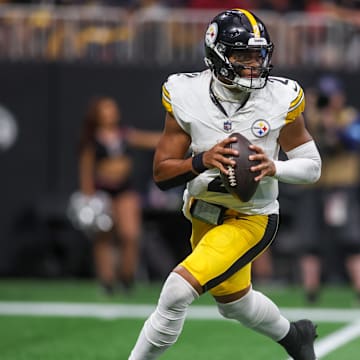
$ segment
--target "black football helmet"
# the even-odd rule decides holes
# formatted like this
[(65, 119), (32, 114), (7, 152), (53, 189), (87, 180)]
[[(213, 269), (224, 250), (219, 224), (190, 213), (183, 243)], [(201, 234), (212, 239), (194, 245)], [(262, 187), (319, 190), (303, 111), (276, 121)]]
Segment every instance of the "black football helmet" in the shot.
[[(212, 71), (215, 77), (219, 80), (226, 86), (232, 88), (237, 88), (244, 91), (263, 88), (266, 84), (267, 79), (272, 68), (271, 61), (272, 52), (274, 47), (266, 28), (262, 21), (249, 11), (241, 9), (231, 9), (220, 13), (209, 23), (205, 36), (205, 63)], [(231, 54), (244, 54), (251, 52), (259, 52), (255, 55), (260, 59), (259, 66), (248, 66), (245, 64), (230, 62), (229, 58)], [(254, 76), (241, 77), (241, 72), (245, 69), (251, 70), (251, 75), (254, 71)]]

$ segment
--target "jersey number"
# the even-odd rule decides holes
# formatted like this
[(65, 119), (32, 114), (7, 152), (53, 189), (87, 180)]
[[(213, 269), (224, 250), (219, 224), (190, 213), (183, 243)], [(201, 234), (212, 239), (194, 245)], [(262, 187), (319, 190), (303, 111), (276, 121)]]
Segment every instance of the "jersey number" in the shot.
[(288, 79), (284, 79), (284, 80), (276, 78), (269, 78), (269, 80), (270, 82), (275, 81), (277, 81), (283, 84), (283, 85), (287, 85), (288, 83)]
[[(283, 79), (273, 78), (269, 78), (269, 80), (270, 82), (277, 81), (283, 84), (284, 85), (288, 85), (288, 79)], [(294, 85), (293, 89), (296, 93), (298, 89), (298, 87), (296, 83), (295, 82)]]

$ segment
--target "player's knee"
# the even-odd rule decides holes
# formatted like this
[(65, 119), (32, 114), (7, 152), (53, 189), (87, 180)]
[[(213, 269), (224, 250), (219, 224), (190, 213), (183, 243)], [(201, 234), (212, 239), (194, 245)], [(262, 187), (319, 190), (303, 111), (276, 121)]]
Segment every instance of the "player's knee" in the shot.
[(165, 283), (160, 296), (157, 308), (147, 321), (145, 324), (145, 330), (148, 341), (159, 347), (168, 346), (175, 343), (182, 329), (188, 306), (199, 296), (193, 287), (184, 279), (179, 275), (175, 273), (171, 273)]
[(251, 327), (265, 320), (270, 322), (276, 320), (275, 318), (281, 314), (277, 311), (274, 311), (272, 307), (271, 308), (272, 311), (268, 311), (269, 305), (270, 300), (268, 299), (259, 292), (255, 291), (251, 289), (247, 294), (240, 299), (230, 303), (218, 303), (218, 308), (221, 315), (226, 318), (230, 319), (234, 319), (239, 321), (245, 325)]
[(269, 299), (261, 293), (256, 291), (250, 290), (245, 296), (238, 300), (231, 303), (221, 304), (223, 303), (218, 303), (219, 312), (225, 317), (230, 319), (234, 319), (238, 321), (243, 325), (270, 337), (277, 341), (283, 338), (289, 330), (289, 321), (281, 315), (277, 306)]
[[(243, 311), (247, 306), (243, 305), (246, 303), (247, 305), (249, 302), (247, 299), (252, 291), (251, 288), (249, 292), (239, 299), (229, 303), (223, 303), (217, 302), (217, 305), (219, 313), (225, 318), (230, 319), (234, 319), (239, 320), (239, 317), (241, 317)], [(251, 299), (251, 294), (250, 297)]]
[(184, 278), (178, 274), (173, 271), (168, 277), (163, 287), (159, 300), (159, 306), (163, 309), (167, 309), (173, 312), (183, 311), (185, 309), (199, 296), (195, 289)]

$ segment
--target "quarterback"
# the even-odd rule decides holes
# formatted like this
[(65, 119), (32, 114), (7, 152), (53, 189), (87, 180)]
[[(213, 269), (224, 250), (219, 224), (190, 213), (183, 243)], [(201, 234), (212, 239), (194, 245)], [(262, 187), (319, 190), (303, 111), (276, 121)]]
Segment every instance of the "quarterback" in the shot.
[[(128, 360), (145, 360), (156, 359), (168, 348), (175, 343), (181, 332), (189, 305), (203, 293), (209, 291), (215, 300), (220, 314), (226, 318), (237, 320), (243, 325), (268, 337), (279, 343), (294, 360), (315, 360), (314, 343), (316, 336), (316, 326), (307, 318), (290, 323), (268, 297), (251, 287), (251, 262), (270, 246), (278, 230), (278, 181), (298, 184), (313, 183), (319, 179), (321, 171), (321, 159), (315, 143), (304, 125), (303, 112), (305, 104), (303, 89), (295, 80), (270, 76), (273, 45), (263, 22), (254, 14), (244, 9), (232, 9), (220, 13), (209, 23), (205, 36), (205, 63), (209, 69), (195, 73), (183, 73), (171, 75), (164, 84), (162, 101), (166, 111), (165, 127), (155, 153), (153, 167), (155, 183), (163, 190), (186, 183), (183, 211), (192, 224), (191, 254), (175, 267), (164, 283), (156, 309), (146, 321)], [(220, 173), (228, 174), (229, 167), (235, 165), (233, 158), (239, 154), (227, 145), (237, 140), (229, 134), (239, 132), (251, 141), (250, 147), (256, 152), (250, 158), (259, 162), (250, 170), (258, 173), (255, 179), (258, 183), (257, 191), (249, 201), (243, 202), (227, 192), (222, 184)], [(287, 160), (281, 161), (277, 158), (281, 148), (287, 154)]]

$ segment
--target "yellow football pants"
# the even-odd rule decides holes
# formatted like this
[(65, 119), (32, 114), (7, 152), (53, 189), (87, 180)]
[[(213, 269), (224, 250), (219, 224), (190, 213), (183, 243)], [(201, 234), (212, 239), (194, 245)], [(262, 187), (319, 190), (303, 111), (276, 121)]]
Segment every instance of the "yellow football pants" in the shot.
[(227, 210), (223, 225), (210, 225), (194, 218), (192, 220), (192, 229), (191, 244), (193, 251), (180, 265), (186, 268), (198, 281), (206, 292), (209, 290), (212, 295), (219, 296), (231, 294), (244, 289), (251, 284), (251, 262), (264, 251), (272, 242), (276, 234), (278, 227), (278, 215), (246, 215), (240, 214), (232, 215), (228, 215), (231, 210)]

